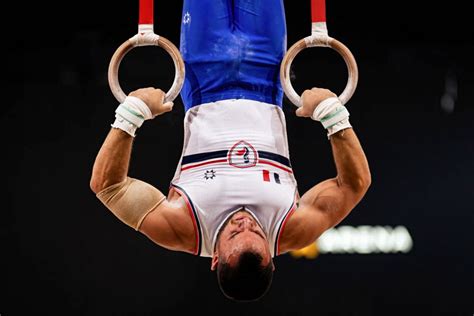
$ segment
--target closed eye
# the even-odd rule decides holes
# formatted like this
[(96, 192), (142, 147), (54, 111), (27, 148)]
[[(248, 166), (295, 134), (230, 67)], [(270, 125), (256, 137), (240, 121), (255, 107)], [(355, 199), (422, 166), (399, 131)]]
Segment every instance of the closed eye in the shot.
[(251, 231), (261, 237), (262, 239), (266, 239), (265, 238), (261, 232), (259, 231)]
[(233, 238), (239, 233), (241, 232), (239, 231), (236, 231), (232, 232), (229, 238), (229, 240)]
[[(231, 232), (231, 234), (229, 238), (229, 240), (233, 238), (238, 234), (242, 232), (243, 231), (233, 231), (235, 232)], [(265, 239), (265, 238), (262, 234), (261, 232), (257, 231), (251, 230), (252, 233), (254, 233), (263, 239)]]

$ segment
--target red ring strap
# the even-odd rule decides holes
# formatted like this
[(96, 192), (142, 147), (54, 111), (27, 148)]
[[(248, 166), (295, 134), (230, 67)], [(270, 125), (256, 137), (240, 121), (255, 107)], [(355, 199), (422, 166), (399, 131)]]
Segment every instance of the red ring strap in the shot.
[(153, 6), (154, 2), (153, 0), (140, 0), (139, 3), (139, 24), (153, 24), (154, 22), (153, 18), (154, 8)]
[(326, 11), (325, 0), (311, 0), (312, 21), (313, 23), (320, 22), (326, 22)]

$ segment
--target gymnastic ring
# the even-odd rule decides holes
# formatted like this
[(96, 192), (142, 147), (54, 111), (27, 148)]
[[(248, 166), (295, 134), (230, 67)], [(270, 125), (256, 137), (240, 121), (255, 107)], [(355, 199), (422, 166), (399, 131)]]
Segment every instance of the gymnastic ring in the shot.
[(174, 81), (170, 90), (166, 93), (164, 102), (174, 101), (181, 91), (184, 82), (185, 74), (185, 69), (184, 62), (180, 53), (174, 44), (165, 38), (152, 32), (142, 33), (137, 34), (123, 43), (115, 52), (112, 57), (109, 65), (108, 74), (108, 80), (111, 91), (117, 100), (121, 103), (125, 100), (126, 96), (121, 87), (118, 78), (119, 66), (125, 55), (134, 48), (140, 46), (158, 46), (166, 50), (173, 60), (175, 68), (175, 74)]
[(301, 101), (301, 97), (294, 89), (291, 83), (290, 74), (290, 68), (296, 56), (304, 49), (312, 47), (330, 47), (339, 53), (343, 58), (346, 64), (348, 71), (348, 80), (345, 88), (339, 97), (338, 97), (342, 104), (346, 104), (350, 100), (356, 89), (358, 81), (358, 69), (356, 61), (350, 50), (343, 44), (335, 39), (325, 35), (318, 34), (309, 36), (295, 43), (288, 51), (285, 55), (280, 68), (280, 78), (283, 89), (286, 95), (292, 103), (298, 107), (302, 106)]

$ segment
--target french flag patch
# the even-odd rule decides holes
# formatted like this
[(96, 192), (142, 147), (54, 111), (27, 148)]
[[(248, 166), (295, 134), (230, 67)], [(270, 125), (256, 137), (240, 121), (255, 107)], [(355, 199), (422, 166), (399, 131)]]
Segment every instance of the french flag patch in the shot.
[(280, 178), (279, 174), (275, 172), (271, 172), (268, 170), (262, 170), (263, 176), (263, 181), (268, 182), (273, 182), (273, 181), (278, 184), (281, 184), (280, 179)]

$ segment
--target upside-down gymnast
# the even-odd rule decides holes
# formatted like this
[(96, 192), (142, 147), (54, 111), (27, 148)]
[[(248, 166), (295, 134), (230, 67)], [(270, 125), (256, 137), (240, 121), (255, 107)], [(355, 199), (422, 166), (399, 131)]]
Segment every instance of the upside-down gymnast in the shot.
[(309, 117), (322, 123), (330, 119), (333, 123), (325, 125), (337, 171), (336, 177), (317, 184), (300, 197), (290, 161), (285, 119), (282, 104), (283, 91), (279, 80), (279, 67), (286, 51), (286, 24), (283, 0), (184, 0), (180, 48), (185, 64), (186, 76), (181, 95), (185, 108), (183, 151), (167, 196), (151, 185), (127, 175), (135, 133), (144, 121), (173, 110), (173, 102), (164, 103), (164, 94), (160, 89), (144, 88), (131, 92), (117, 109), (112, 127), (98, 153), (92, 170), (91, 189), (108, 209), (124, 223), (145, 235), (158, 245), (167, 249), (211, 258), (211, 270), (217, 270), (218, 284), (225, 296), (236, 301), (252, 301), (261, 298), (270, 288), (274, 270), (273, 257), (310, 245), (325, 231), (340, 223), (364, 196), (372, 180), (367, 160), (349, 120), (349, 113), (332, 92), (321, 88), (306, 90), (302, 95), (302, 106), (295, 112), (298, 117)]

